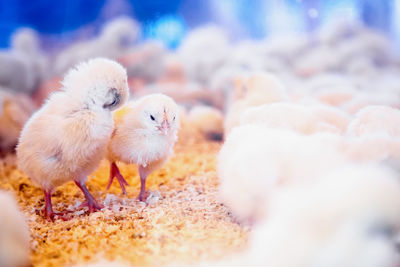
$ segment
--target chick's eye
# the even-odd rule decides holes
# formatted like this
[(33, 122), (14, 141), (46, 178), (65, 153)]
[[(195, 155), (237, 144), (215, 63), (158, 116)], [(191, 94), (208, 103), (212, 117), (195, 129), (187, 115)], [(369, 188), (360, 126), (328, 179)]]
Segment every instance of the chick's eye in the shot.
[(155, 121), (155, 119), (151, 114), (150, 116), (151, 120)]
[(174, 121), (176, 117), (174, 115), (173, 119)]

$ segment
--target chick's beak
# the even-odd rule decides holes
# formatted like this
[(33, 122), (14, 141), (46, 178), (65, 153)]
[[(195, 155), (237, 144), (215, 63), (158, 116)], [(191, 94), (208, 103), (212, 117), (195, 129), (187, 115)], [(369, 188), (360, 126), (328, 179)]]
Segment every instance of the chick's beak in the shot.
[(164, 119), (161, 124), (162, 125), (158, 126), (158, 128), (163, 135), (167, 135), (169, 131), (170, 127), (170, 126), (167, 120), (165, 119)]

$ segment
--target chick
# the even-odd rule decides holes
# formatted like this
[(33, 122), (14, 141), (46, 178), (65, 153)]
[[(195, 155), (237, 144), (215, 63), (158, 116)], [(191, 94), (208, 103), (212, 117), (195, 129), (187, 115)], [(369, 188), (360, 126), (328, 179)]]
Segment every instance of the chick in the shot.
[(79, 62), (85, 60), (95, 57), (103, 57), (115, 59), (122, 55), (123, 53), (127, 52), (138, 37), (139, 33), (139, 28), (136, 21), (128, 17), (120, 17), (110, 21), (104, 25), (99, 36), (90, 40), (83, 42), (78, 42), (67, 48), (58, 55), (54, 63), (54, 75), (59, 75), (65, 72), (65, 71)]
[(348, 127), (347, 132), (350, 136), (361, 136), (367, 134), (379, 135), (383, 135), (391, 137), (399, 137), (400, 133), (400, 111), (397, 109), (385, 106), (372, 105), (366, 107), (362, 109), (355, 115), (355, 119), (351, 121)]
[(227, 34), (219, 27), (212, 25), (209, 25), (197, 28), (190, 32), (183, 40), (177, 52), (177, 54), (183, 64), (186, 73), (189, 78), (204, 85), (207, 85), (213, 73), (226, 63), (229, 57), (229, 40)]
[(375, 90), (373, 91), (358, 93), (356, 97), (340, 106), (342, 109), (350, 114), (355, 114), (365, 107), (370, 106), (387, 106), (395, 108), (400, 108), (400, 100), (397, 91), (393, 92), (388, 91), (384, 91), (379, 88), (374, 88)]
[(31, 29), (21, 28), (14, 33), (11, 40), (11, 49), (0, 51), (0, 67), (2, 70), (0, 73), (0, 85), (11, 89), (15, 91), (31, 94), (38, 86), (46, 72), (46, 59), (39, 49), (39, 39), (36, 32)]
[(231, 208), (236, 217), (245, 222), (255, 223), (264, 219), (267, 213), (266, 206), (269, 201), (270, 196), (276, 189), (293, 185), (313, 182), (321, 173), (340, 165), (344, 163), (344, 158), (337, 148), (337, 144), (328, 133), (321, 133), (308, 136), (300, 135), (292, 131), (269, 128), (263, 125), (250, 124), (236, 127), (227, 137), (226, 141), (219, 152), (217, 170), (220, 181), (219, 197), (227, 206)]
[(164, 73), (165, 69), (165, 64), (166, 50), (162, 43), (154, 41), (149, 41), (134, 48), (123, 55), (119, 60), (127, 69), (128, 75), (131, 78), (136, 78), (144, 80), (147, 84), (156, 81)]
[(396, 138), (392, 138), (388, 136), (382, 135), (367, 134), (362, 136), (356, 137), (351, 137), (345, 136), (342, 141), (338, 143), (339, 147), (344, 154), (350, 161), (359, 162), (376, 162), (392, 160), (396, 160), (400, 159), (400, 141)]
[(291, 188), (280, 192), (274, 199), (269, 208), (270, 213), (267, 221), (262, 228), (255, 230), (250, 245), (249, 258), (253, 261), (251, 266), (265, 266), (268, 262), (268, 266), (311, 266), (315, 267), (330, 266), (398, 266), (399, 257), (395, 248), (394, 235), (400, 224), (399, 210), (400, 206), (400, 185), (397, 178), (397, 174), (380, 166), (370, 165), (350, 165), (336, 170), (320, 177), (319, 181), (313, 185)]
[(271, 128), (278, 128), (289, 129), (304, 134), (312, 134), (318, 132), (325, 132), (342, 133), (345, 131), (350, 119), (347, 114), (336, 108), (324, 105), (320, 105), (306, 106), (288, 103), (273, 103), (259, 106), (247, 109), (241, 116), (241, 125), (253, 123), (261, 123)]
[(22, 215), (14, 198), (9, 194), (3, 191), (0, 191), (0, 207), (1, 211), (0, 222), (0, 266), (5, 267), (14, 267), (29, 266), (29, 235), (28, 226), (23, 215)]
[(4, 88), (0, 88), (0, 152), (9, 152), (13, 151), (18, 142), (18, 138), (22, 129), (24, 125), (36, 108), (29, 97), (24, 94), (14, 94), (8, 90)]
[(33, 92), (35, 83), (35, 79), (34, 75), (32, 71), (29, 67), (29, 63), (24, 56), (19, 53), (16, 53), (12, 51), (0, 51), (0, 67), (2, 71), (0, 73), (0, 86), (9, 88), (14, 91), (21, 92), (29, 94)]
[(30, 28), (20, 28), (11, 36), (11, 45), (14, 51), (15, 51), (22, 55), (29, 65), (30, 69), (34, 76), (35, 88), (44, 80), (42, 79), (48, 78), (49, 72), (49, 63), (47, 55), (44, 54), (40, 46), (40, 41), (39, 34), (34, 30)]
[(281, 102), (289, 99), (285, 87), (275, 75), (263, 72), (250, 74), (248, 77), (237, 79), (232, 95), (230, 97), (230, 104), (228, 104), (224, 127), (225, 134), (228, 134), (232, 129), (240, 124), (240, 115), (248, 108), (270, 103)]
[(203, 136), (208, 140), (221, 141), (223, 138), (223, 115), (221, 111), (213, 107), (205, 106), (198, 105), (191, 109), (187, 117), (188, 126), (192, 128)]
[(127, 193), (123, 184), (127, 185), (118, 168), (115, 162), (120, 161), (129, 164), (133, 163), (137, 165), (140, 174), (141, 186), (139, 197), (140, 202), (146, 199), (145, 185), (147, 176), (154, 171), (160, 168), (173, 152), (173, 147), (177, 139), (177, 134), (179, 126), (179, 120), (178, 116), (179, 110), (177, 105), (172, 98), (161, 94), (153, 94), (145, 96), (134, 102), (131, 102), (114, 114), (115, 128), (108, 147), (108, 158), (111, 163), (110, 178), (107, 190), (116, 176), (125, 195)]
[(63, 81), (63, 89), (59, 92), (53, 93), (47, 101), (28, 121), (22, 131), (17, 148), (18, 167), (43, 188), (45, 197), (45, 214), (48, 219), (53, 219), (55, 214), (52, 209), (51, 194), (55, 188), (69, 181), (74, 181), (83, 192), (86, 198), (89, 212), (99, 210), (103, 207), (96, 202), (86, 187), (85, 183), (88, 175), (95, 169), (107, 151), (107, 145), (113, 130), (113, 121), (111, 112), (124, 103), (129, 95), (126, 71), (120, 64), (107, 59), (97, 58), (79, 64), (68, 72)]

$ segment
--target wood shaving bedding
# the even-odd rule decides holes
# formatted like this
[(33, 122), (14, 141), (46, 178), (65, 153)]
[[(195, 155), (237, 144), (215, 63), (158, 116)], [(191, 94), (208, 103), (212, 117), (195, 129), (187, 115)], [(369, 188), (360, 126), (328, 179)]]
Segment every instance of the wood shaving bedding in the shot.
[(136, 266), (159, 266), (176, 262), (193, 263), (203, 260), (217, 259), (240, 250), (246, 245), (248, 230), (236, 222), (225, 206), (218, 202), (217, 197), (216, 155), (220, 147), (218, 143), (210, 142), (182, 131), (179, 141), (175, 149), (175, 154), (163, 168), (150, 175), (147, 182), (147, 189), (151, 192), (146, 204), (137, 200), (140, 181), (135, 165), (120, 164), (121, 172), (130, 184), (127, 188), (127, 196), (123, 196), (116, 180), (109, 191), (105, 192), (109, 174), (109, 163), (105, 160), (96, 171), (88, 178), (88, 188), (98, 200), (106, 206), (103, 210), (89, 215), (77, 207), (84, 199), (83, 195), (75, 185), (71, 182), (57, 188), (53, 195), (54, 210), (73, 210), (68, 221), (58, 219), (54, 222), (48, 222), (41, 216), (44, 203), (42, 189), (33, 185), (31, 181), (12, 164), (14, 155), (0, 161), (0, 188), (14, 192), (20, 206), (29, 221), (31, 233), (31, 257), (33, 266), (68, 266), (78, 263), (92, 262), (100, 259), (124, 261)]

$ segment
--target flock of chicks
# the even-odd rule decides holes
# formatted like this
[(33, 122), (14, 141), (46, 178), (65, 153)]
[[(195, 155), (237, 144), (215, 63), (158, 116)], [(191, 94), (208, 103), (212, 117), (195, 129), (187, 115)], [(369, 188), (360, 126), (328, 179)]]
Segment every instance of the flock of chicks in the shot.
[[(124, 194), (127, 183), (118, 168), (117, 162), (134, 163), (138, 166), (141, 182), (139, 200), (146, 201), (145, 183), (147, 175), (162, 166), (172, 153), (179, 126), (194, 129), (208, 140), (224, 140), (218, 159), (219, 194), (221, 202), (229, 208), (239, 223), (249, 225), (252, 230), (248, 248), (241, 254), (216, 262), (199, 263), (205, 266), (339, 266), (398, 267), (400, 255), (396, 247), (396, 236), (400, 227), (399, 137), (400, 133), (400, 96), (399, 61), (385, 36), (356, 23), (339, 23), (310, 35), (275, 37), (265, 40), (244, 41), (233, 44), (222, 30), (211, 25), (191, 31), (176, 52), (170, 52), (157, 42), (150, 41), (133, 46), (139, 35), (137, 23), (129, 18), (120, 18), (108, 23), (96, 39), (76, 43), (55, 55), (45, 55), (39, 48), (37, 36), (32, 30), (20, 30), (14, 36), (11, 49), (0, 54), (0, 64), (7, 64), (10, 73), (0, 73), (2, 111), (1, 115), (0, 146), (2, 151), (11, 150), (19, 142), (16, 150), (19, 168), (44, 189), (45, 215), (49, 220), (56, 218), (68, 219), (68, 211), (54, 213), (51, 203), (51, 194), (54, 188), (68, 181), (74, 181), (85, 195), (89, 212), (101, 210), (103, 206), (94, 199), (85, 184), (88, 175), (95, 170), (101, 159), (107, 158), (111, 164), (108, 188), (116, 177)], [(14, 226), (22, 221), (14, 200), (5, 193), (0, 193), (7, 220), (0, 220), (0, 242), (0, 261), (5, 266), (20, 266), (25, 263), (29, 237), (25, 225)], [(59, 87), (60, 75), (78, 63), (66, 75)], [(129, 94), (139, 99), (126, 104)], [(51, 70), (47, 67), (51, 56), (55, 66)], [(40, 109), (30, 116), (40, 104)], [(113, 266), (117, 263), (104, 263)]]

